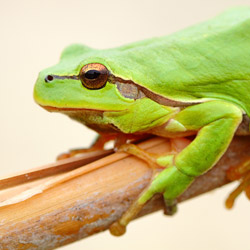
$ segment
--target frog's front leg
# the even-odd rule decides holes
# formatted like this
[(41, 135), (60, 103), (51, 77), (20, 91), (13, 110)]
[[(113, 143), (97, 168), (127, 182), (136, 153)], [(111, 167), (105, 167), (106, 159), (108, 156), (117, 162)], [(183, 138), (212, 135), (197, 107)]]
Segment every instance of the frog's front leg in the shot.
[(177, 114), (171, 122), (170, 120), (166, 127), (166, 133), (178, 132), (178, 128), (182, 132), (186, 130), (198, 131), (196, 138), (184, 149), (180, 153), (175, 156), (162, 156), (157, 158), (157, 163), (162, 166), (167, 166), (160, 174), (156, 176), (150, 184), (139, 197), (118, 221), (111, 225), (110, 230), (113, 235), (120, 235), (124, 233), (126, 226), (137, 214), (146, 202), (150, 200), (155, 193), (162, 193), (167, 206), (174, 205), (177, 197), (183, 193), (196, 177), (204, 173), (214, 166), (226, 150), (230, 143), (234, 134), (242, 119), (242, 113), (240, 109), (233, 105), (222, 101), (213, 101), (191, 106), (186, 108)]
[(131, 140), (135, 139), (136, 140), (143, 139), (145, 138), (145, 134), (144, 136), (138, 136), (133, 135), (123, 136), (122, 134), (114, 133), (99, 133), (98, 135), (89, 148), (86, 148), (72, 149), (65, 153), (60, 154), (57, 158), (57, 160), (60, 160), (72, 157), (79, 154), (96, 151), (99, 150), (103, 150), (106, 143), (107, 143), (114, 140), (116, 144), (126, 143), (127, 140)]
[(78, 154), (100, 150), (104, 149), (105, 144), (110, 141), (115, 139), (117, 135), (111, 134), (99, 134), (93, 142), (92, 144), (89, 148), (85, 148), (73, 149), (69, 150), (69, 152), (64, 153), (60, 154), (57, 158), (57, 160), (60, 160), (72, 157)]

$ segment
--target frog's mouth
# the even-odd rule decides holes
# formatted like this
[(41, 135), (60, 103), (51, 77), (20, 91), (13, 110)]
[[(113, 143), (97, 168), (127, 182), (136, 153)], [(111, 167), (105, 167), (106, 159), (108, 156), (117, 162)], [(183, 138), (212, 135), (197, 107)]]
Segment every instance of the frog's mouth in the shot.
[(79, 108), (61, 108), (50, 106), (44, 106), (40, 104), (39, 104), (41, 107), (50, 112), (54, 112), (69, 111), (73, 111), (82, 110)]
[(44, 106), (40, 104), (39, 104), (41, 107), (50, 112), (75, 112), (80, 111), (85, 112), (83, 111), (88, 112), (92, 112), (90, 111), (97, 112), (101, 112), (99, 113), (108, 112), (120, 112), (123, 110), (101, 110), (95, 109), (79, 108), (70, 108), (60, 107), (46, 106), (46, 105)]

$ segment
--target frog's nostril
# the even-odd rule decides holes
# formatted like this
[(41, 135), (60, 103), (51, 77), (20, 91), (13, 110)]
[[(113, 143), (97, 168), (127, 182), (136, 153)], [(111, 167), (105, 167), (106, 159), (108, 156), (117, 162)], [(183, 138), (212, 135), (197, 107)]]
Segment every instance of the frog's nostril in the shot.
[(49, 82), (53, 81), (54, 77), (51, 75), (47, 75), (45, 78), (45, 82)]

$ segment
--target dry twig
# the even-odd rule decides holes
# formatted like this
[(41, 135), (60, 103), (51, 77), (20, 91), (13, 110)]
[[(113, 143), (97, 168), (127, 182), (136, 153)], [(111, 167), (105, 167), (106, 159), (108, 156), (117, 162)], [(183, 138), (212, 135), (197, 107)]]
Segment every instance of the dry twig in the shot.
[[(136, 158), (123, 153), (116, 153), (111, 155), (77, 169), (52, 177), (48, 177), (5, 190), (0, 192), (0, 202), (17, 195), (24, 190), (29, 190), (38, 186), (45, 191), (39, 193), (33, 192), (30, 199), (26, 197), (20, 200), (21, 194), (17, 203), (6, 206), (0, 207), (0, 249), (8, 250), (13, 249), (53, 249), (67, 244), (107, 229), (109, 225), (119, 218), (148, 183), (150, 179), (151, 172), (146, 163)], [(217, 165), (210, 171), (196, 180), (184, 194), (179, 198), (179, 202), (198, 195), (228, 183), (226, 176), (226, 171), (231, 165), (236, 165), (245, 157), (250, 155), (250, 142), (249, 137), (236, 137), (233, 141), (229, 149)], [(144, 142), (143, 147), (150, 149), (150, 151), (159, 153), (166, 152), (170, 150), (169, 142), (163, 139), (157, 138)], [(159, 197), (147, 204), (139, 216), (158, 210), (162, 207), (162, 201)]]

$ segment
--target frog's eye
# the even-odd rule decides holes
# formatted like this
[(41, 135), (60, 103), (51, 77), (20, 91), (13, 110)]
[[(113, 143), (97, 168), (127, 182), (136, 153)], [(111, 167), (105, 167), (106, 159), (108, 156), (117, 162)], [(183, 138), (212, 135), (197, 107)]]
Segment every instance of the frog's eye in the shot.
[(79, 74), (79, 78), (81, 81), (83, 86), (89, 89), (99, 89), (105, 86), (106, 83), (108, 79), (109, 73), (108, 69), (103, 65), (98, 63), (92, 63), (84, 66), (82, 68)]

